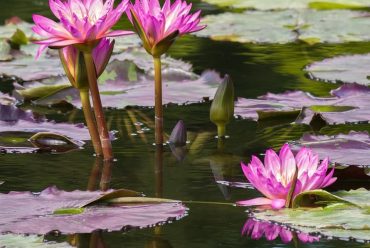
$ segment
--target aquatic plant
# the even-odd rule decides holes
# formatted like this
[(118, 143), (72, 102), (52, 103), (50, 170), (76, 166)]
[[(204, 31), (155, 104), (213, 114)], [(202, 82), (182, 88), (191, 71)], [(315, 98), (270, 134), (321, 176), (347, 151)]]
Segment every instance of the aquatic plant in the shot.
[(217, 126), (218, 130), (218, 137), (220, 138), (225, 136), (225, 131), (226, 125), (230, 122), (234, 115), (234, 88), (233, 83), (229, 76), (230, 75), (225, 75), (224, 81), (220, 84), (218, 88), (211, 106), (210, 113), (210, 120)]
[(267, 240), (271, 241), (276, 239), (276, 238), (280, 237), (283, 243), (288, 243), (292, 241), (295, 237), (299, 239), (302, 243), (310, 243), (319, 241), (319, 237), (312, 236), (306, 233), (301, 232), (296, 234), (292, 231), (288, 230), (288, 228), (275, 224), (265, 221), (257, 221), (251, 218), (249, 218), (245, 223), (242, 229), (242, 235), (251, 236), (252, 239), (261, 239), (264, 235)]
[(319, 165), (319, 159), (317, 154), (310, 149), (304, 147), (299, 150), (295, 157), (287, 143), (281, 149), (278, 156), (272, 149), (266, 151), (264, 161), (264, 165), (257, 156), (252, 156), (252, 159), (248, 166), (243, 163), (241, 164), (244, 174), (252, 185), (265, 196), (253, 199), (236, 202), (240, 205), (246, 206), (261, 205), (271, 205), (271, 208), (278, 209), (291, 206), (291, 202), (297, 194), (310, 190), (321, 189), (330, 185), (337, 180), (333, 177), (334, 167), (327, 175), (329, 161), (326, 157)]
[[(101, 0), (72, 0), (68, 1), (50, 0), (49, 2), (50, 8), (53, 13), (61, 22), (57, 23), (50, 19), (39, 15), (33, 15), (33, 19), (36, 25), (33, 27), (33, 31), (45, 39), (34, 42), (40, 46), (36, 56), (39, 57), (42, 51), (48, 47), (53, 48), (61, 48), (72, 45), (74, 49), (78, 50), (79, 67), (77, 71), (83, 71), (86, 73), (82, 77), (84, 81), (88, 81), (88, 87), (91, 92), (98, 131), (100, 135), (100, 140), (104, 159), (109, 160), (113, 159), (112, 149), (108, 131), (106, 124), (98, 87), (97, 80), (98, 76), (97, 67), (106, 64), (108, 60), (106, 56), (102, 56), (103, 52), (111, 49), (106, 40), (100, 42), (101, 38), (112, 37), (131, 34), (133, 32), (121, 30), (111, 31), (112, 26), (119, 20), (128, 7), (128, 0), (124, 0), (114, 9), (114, 0), (105, 1)], [(87, 93), (81, 94), (85, 107), (88, 105), (89, 98)], [(88, 115), (87, 122), (91, 124), (89, 110), (85, 110), (85, 116)], [(95, 55), (96, 60), (94, 62), (94, 49), (100, 50)], [(84, 85), (82, 89), (87, 90), (87, 85)], [(100, 153), (99, 149), (95, 149), (97, 153)], [(73, 57), (73, 53), (71, 53), (69, 57)], [(80, 68), (82, 64), (86, 68)], [(94, 132), (92, 127), (90, 133)], [(93, 141), (98, 142), (95, 137)], [(103, 50), (105, 46), (108, 50)], [(93, 146), (97, 147), (98, 143)], [(72, 50), (64, 50), (68, 52)]]
[(192, 4), (187, 4), (186, 1), (180, 0), (176, 0), (175, 3), (171, 4), (170, 0), (166, 0), (162, 8), (158, 0), (136, 0), (134, 4), (130, 4), (129, 11), (127, 11), (128, 16), (136, 31), (143, 42), (143, 46), (149, 54), (153, 56), (155, 71), (155, 142), (158, 146), (163, 144), (163, 118), (162, 93), (161, 56), (168, 51), (176, 38), (185, 34), (195, 32), (205, 28), (205, 26), (199, 24), (201, 11), (198, 11), (193, 14), (190, 14)]

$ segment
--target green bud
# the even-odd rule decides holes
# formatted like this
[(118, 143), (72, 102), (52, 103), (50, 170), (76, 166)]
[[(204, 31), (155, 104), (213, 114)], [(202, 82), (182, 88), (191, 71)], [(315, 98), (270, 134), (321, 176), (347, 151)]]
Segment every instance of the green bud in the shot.
[(210, 113), (210, 119), (218, 128), (218, 137), (225, 137), (225, 129), (226, 125), (231, 121), (234, 115), (234, 88), (233, 83), (229, 76), (230, 75), (226, 75), (223, 81), (218, 88), (211, 106)]

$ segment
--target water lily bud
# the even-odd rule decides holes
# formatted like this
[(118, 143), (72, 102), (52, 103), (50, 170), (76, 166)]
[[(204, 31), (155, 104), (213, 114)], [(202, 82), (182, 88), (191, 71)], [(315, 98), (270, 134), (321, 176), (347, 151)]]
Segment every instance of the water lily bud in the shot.
[(220, 84), (218, 88), (211, 106), (210, 113), (210, 119), (213, 123), (217, 125), (218, 129), (218, 137), (225, 137), (225, 130), (226, 124), (232, 120), (234, 113), (234, 88), (233, 83), (229, 76), (230, 75), (225, 75), (224, 81)]
[(176, 146), (182, 146), (186, 145), (187, 140), (187, 136), (186, 127), (183, 121), (181, 120), (180, 119), (174, 128), (169, 139), (169, 141), (170, 143), (175, 145)]

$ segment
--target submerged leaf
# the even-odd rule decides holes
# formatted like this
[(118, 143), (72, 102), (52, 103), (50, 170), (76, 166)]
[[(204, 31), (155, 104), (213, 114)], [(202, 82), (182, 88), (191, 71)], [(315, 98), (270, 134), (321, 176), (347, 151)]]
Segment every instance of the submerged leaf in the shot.
[[(0, 200), (2, 203), (0, 206), (0, 233), (13, 232), (11, 233), (45, 234), (51, 231), (56, 230), (64, 234), (81, 233), (89, 233), (95, 230), (107, 230), (111, 231), (120, 230), (123, 228), (142, 228), (165, 222), (183, 217), (186, 211), (185, 207), (177, 201), (168, 201), (162, 202), (159, 200), (154, 201), (149, 198), (147, 202), (143, 196), (139, 205), (116, 205), (112, 206), (98, 203), (107, 202), (105, 198), (112, 202), (114, 198), (125, 196), (127, 194), (132, 196), (132, 191), (117, 191), (99, 192), (77, 191), (67, 192), (59, 190), (54, 187), (49, 187), (38, 194), (34, 194), (30, 192), (11, 192), (7, 194), (0, 194)], [(85, 211), (74, 211), (83, 207)]]

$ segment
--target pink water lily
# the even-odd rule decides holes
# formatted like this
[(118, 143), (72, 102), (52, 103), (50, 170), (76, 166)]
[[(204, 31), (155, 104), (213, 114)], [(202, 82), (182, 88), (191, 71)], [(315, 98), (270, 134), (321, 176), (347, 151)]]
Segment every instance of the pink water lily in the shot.
[[(72, 84), (80, 83), (82, 82), (77, 82), (78, 78), (78, 74), (79, 68), (79, 62), (78, 62), (80, 54), (79, 50), (72, 45), (65, 47), (61, 49), (60, 57), (66, 73), (69, 79)], [(98, 78), (102, 74), (108, 63), (112, 53), (114, 45), (114, 41), (109, 41), (111, 40), (105, 38), (100, 41), (98, 45), (93, 49), (92, 54), (96, 71)]]
[[(295, 176), (297, 176), (294, 190), (293, 197), (302, 192), (326, 187), (337, 181), (333, 176), (334, 168), (327, 174), (329, 162), (328, 158), (325, 158), (320, 165), (318, 155), (310, 149), (304, 147), (300, 149), (298, 153), (294, 156), (288, 144), (285, 144), (281, 149), (278, 156), (272, 149), (265, 151), (264, 165), (259, 158), (253, 156), (251, 161), (248, 165), (241, 164), (244, 174), (252, 185), (265, 196), (249, 200), (236, 202), (240, 205), (246, 206), (261, 205), (271, 205), (272, 208), (277, 209), (284, 207), (290, 190), (295, 180)], [(296, 169), (298, 169), (298, 173), (296, 175)]]
[[(264, 235), (267, 240), (271, 241), (276, 239), (276, 238), (280, 237), (283, 243), (290, 243), (293, 239), (294, 233), (286, 228), (269, 222), (257, 221), (252, 219), (248, 219), (244, 225), (242, 231), (242, 235), (251, 236), (252, 239), (261, 239)], [(312, 236), (308, 234), (304, 233), (297, 233), (297, 238), (303, 243), (310, 243), (319, 241), (319, 237)]]
[(198, 11), (193, 14), (189, 14), (193, 4), (187, 4), (186, 1), (181, 0), (177, 0), (171, 5), (171, 0), (166, 0), (162, 8), (160, 5), (159, 0), (136, 0), (134, 4), (130, 4), (130, 11), (128, 14), (129, 19), (134, 25), (140, 37), (144, 41), (144, 46), (149, 53), (153, 55), (161, 55), (167, 50), (177, 36), (202, 30), (205, 26), (200, 24), (200, 15), (201, 11)]
[(133, 33), (129, 31), (119, 30), (112, 31), (110, 30), (116, 23), (127, 9), (129, 0), (123, 0), (115, 9), (113, 8), (114, 0), (86, 0), (49, 0), (50, 9), (60, 22), (58, 23), (50, 19), (40, 15), (33, 15), (33, 19), (36, 25), (33, 27), (33, 31), (45, 39), (34, 42), (41, 45), (40, 46), (37, 56), (47, 47), (59, 48), (74, 44), (93, 44), (105, 37), (112, 37), (130, 34)]

